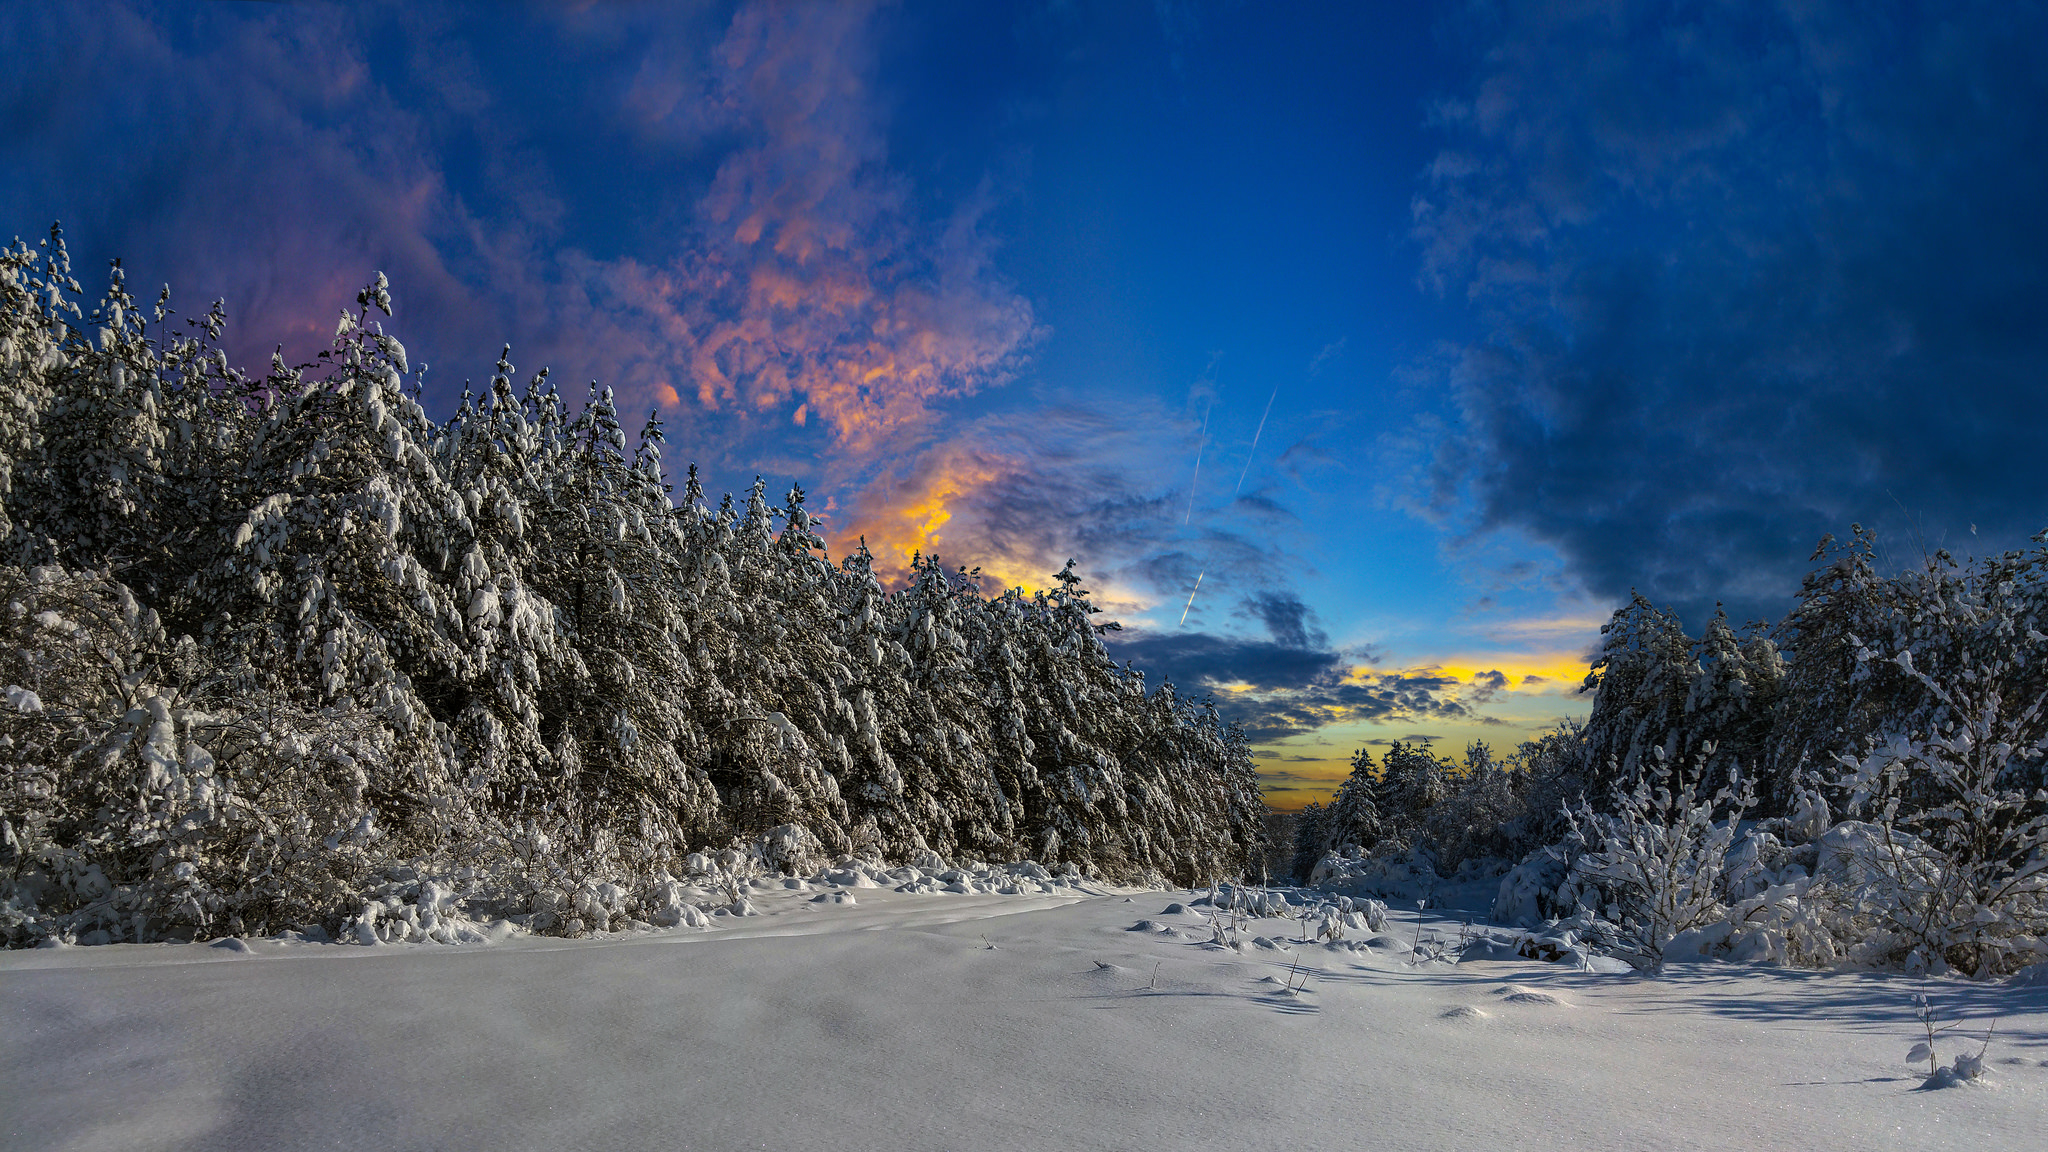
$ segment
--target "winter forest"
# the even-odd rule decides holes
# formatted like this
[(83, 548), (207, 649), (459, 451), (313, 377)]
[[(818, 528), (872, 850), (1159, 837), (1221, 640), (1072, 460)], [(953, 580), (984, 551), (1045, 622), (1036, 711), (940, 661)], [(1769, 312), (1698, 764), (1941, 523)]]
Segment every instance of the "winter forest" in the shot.
[(1261, 847), (1260, 803), (1245, 740), (1214, 711), (1109, 660), (1072, 564), (1050, 594), (985, 597), (966, 575), (921, 557), (908, 588), (885, 593), (864, 553), (828, 563), (797, 489), (775, 505), (761, 486), (710, 508), (692, 470), (679, 492), (665, 480), (656, 421), (629, 437), (607, 390), (572, 406), (542, 371), (520, 383), (509, 361), (443, 425), (424, 414), (402, 344), (380, 327), (392, 304), (383, 276), (363, 292), (316, 363), (245, 375), (218, 351), (221, 311), (187, 320), (128, 296), (117, 265), (103, 301), (81, 310), (60, 235), (0, 255), (0, 484), (4, 502), (5, 807), (0, 865), (0, 930), (9, 944), (178, 940), (316, 927), (346, 940), (420, 936), (418, 919), (376, 925), (380, 899), (414, 908), (425, 883), (472, 919), (510, 918), (534, 933), (574, 935), (632, 921), (672, 925), (700, 915), (675, 895), (678, 877), (736, 861), (801, 874), (837, 857), (1041, 862), (1066, 874), (1154, 884), (1239, 876)]
[(1476, 743), (1456, 762), (1419, 743), (1361, 753), (1335, 801), (1277, 820), (1263, 809), (1244, 736), (1217, 711), (1110, 659), (1071, 561), (1050, 593), (985, 596), (970, 575), (920, 557), (907, 588), (885, 591), (865, 553), (828, 562), (797, 488), (774, 505), (761, 484), (710, 509), (692, 468), (678, 493), (664, 477), (658, 421), (629, 438), (607, 390), (571, 406), (542, 371), (517, 383), (508, 348), (487, 384), (440, 425), (423, 411), (380, 274), (314, 362), (250, 375), (225, 362), (220, 309), (188, 320), (130, 297), (118, 269), (89, 311), (55, 230), (0, 257), (0, 513), (6, 799), (0, 851), (0, 929), (9, 945), (187, 940), (313, 930), (339, 940), (458, 939), (435, 919), (508, 922), (545, 936), (702, 921), (682, 881), (748, 870), (802, 876), (837, 861), (1019, 865), (1015, 875), (1180, 887), (1278, 878), (1364, 897), (1499, 882), (1491, 919), (1525, 929), (1524, 953), (1615, 956), (1646, 972), (1682, 956), (1997, 976), (2048, 958), (2048, 547), (1961, 563), (1942, 551), (1902, 575), (1885, 575), (1871, 534), (1822, 543), (1795, 610), (1774, 626), (1711, 620), (1699, 638), (1641, 597), (1615, 614), (1587, 682), (1593, 713), (1503, 757)]
[(1793, 611), (1773, 627), (1754, 622), (1739, 632), (1718, 614), (1697, 638), (1641, 596), (1614, 614), (1586, 682), (1593, 712), (1500, 759), (1478, 742), (1456, 763), (1421, 745), (1393, 743), (1377, 765), (1365, 750), (1331, 805), (1310, 805), (1293, 825), (1295, 878), (1317, 884), (1503, 875), (1490, 910), (1495, 922), (1542, 928), (1553, 951), (1585, 946), (1653, 973), (1668, 959), (1724, 958), (1816, 967), (1875, 967), (1988, 977), (2048, 961), (2048, 548), (1963, 563), (1941, 550), (1901, 576), (1880, 575), (1877, 541), (1858, 525), (1850, 542), (1822, 541)]

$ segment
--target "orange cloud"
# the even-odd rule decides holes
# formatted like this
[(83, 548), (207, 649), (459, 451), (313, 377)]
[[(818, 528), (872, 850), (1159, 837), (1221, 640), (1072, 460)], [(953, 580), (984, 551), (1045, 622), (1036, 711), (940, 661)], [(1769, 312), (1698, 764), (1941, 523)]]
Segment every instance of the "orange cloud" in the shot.
[[(850, 554), (863, 538), (875, 560), (876, 570), (886, 578), (900, 579), (909, 572), (912, 556), (939, 556), (951, 566), (980, 567), (989, 590), (1014, 587), (1036, 590), (1051, 583), (1043, 557), (1012, 555), (1011, 550), (993, 546), (971, 512), (978, 494), (991, 485), (1015, 476), (1018, 462), (1001, 456), (955, 449), (933, 452), (920, 461), (907, 479), (888, 478), (867, 487), (851, 516), (829, 534), (834, 555)], [(970, 515), (955, 523), (964, 510)]]
[(914, 216), (904, 181), (890, 173), (867, 78), (874, 65), (867, 4), (747, 5), (737, 13), (715, 57), (721, 67), (720, 106), (733, 127), (756, 140), (726, 158), (698, 209), (701, 249), (679, 262), (672, 280), (657, 286), (680, 324), (684, 367), (700, 405), (766, 412), (791, 407), (826, 425), (839, 449), (865, 457), (929, 427), (933, 404), (1009, 380), (1038, 332), (1032, 308), (986, 271), (985, 244), (974, 229), (977, 206), (970, 203), (936, 236)]

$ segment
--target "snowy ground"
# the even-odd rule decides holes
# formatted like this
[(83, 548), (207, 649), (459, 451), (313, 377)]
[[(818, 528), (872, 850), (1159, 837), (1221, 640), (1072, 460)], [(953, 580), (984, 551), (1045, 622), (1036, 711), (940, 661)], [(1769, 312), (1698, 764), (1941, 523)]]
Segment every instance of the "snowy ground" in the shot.
[[(1651, 981), (1520, 960), (1410, 965), (1402, 941), (1459, 933), (1457, 921), (1395, 916), (1377, 946), (1312, 946), (1214, 948), (1199, 915), (1166, 910), (1191, 894), (1117, 891), (1079, 897), (859, 891), (856, 904), (813, 903), (805, 892), (757, 892), (759, 915), (691, 929), (574, 941), (518, 937), (490, 946), (353, 946), (276, 942), (48, 949), (0, 955), (0, 1146), (9, 1149), (427, 1148), (956, 1149), (1229, 1148), (2041, 1148), (2048, 1129), (2048, 988), (1937, 981), (1925, 986), (1944, 1017), (1999, 1018), (1983, 1082), (1929, 1092), (1902, 1059), (1914, 1038), (1911, 979), (1700, 964)], [(1244, 938), (1297, 938), (1294, 921), (1249, 923)], [(1297, 996), (1282, 989), (1295, 960), (1316, 972)]]

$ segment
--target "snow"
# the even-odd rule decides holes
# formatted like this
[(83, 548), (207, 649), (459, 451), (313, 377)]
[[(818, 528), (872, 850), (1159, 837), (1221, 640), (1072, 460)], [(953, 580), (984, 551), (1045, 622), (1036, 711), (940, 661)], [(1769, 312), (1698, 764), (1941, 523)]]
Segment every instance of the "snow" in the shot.
[[(1660, 979), (1604, 974), (1524, 958), (1415, 962), (1479, 931), (1451, 916), (1392, 909), (1382, 936), (1303, 944), (1324, 920), (1245, 919), (1240, 952), (1211, 942), (1209, 893), (1082, 887), (1021, 894), (935, 892), (905, 877), (886, 887), (865, 873), (748, 888), (753, 915), (579, 940), (516, 936), (489, 945), (323, 944), (295, 936), (221, 943), (48, 948), (0, 953), (0, 1148), (905, 1148), (1350, 1147), (1510, 1148), (2036, 1147), (2048, 1124), (2048, 987), (1703, 962), (1674, 963)], [(1974, 1091), (1928, 1092), (1904, 1057), (1921, 1032), (1912, 997), (1925, 990), (1940, 1018), (1969, 1022), (1936, 1042), (1943, 1061), (1977, 1052), (1983, 1022), (1999, 1020)]]

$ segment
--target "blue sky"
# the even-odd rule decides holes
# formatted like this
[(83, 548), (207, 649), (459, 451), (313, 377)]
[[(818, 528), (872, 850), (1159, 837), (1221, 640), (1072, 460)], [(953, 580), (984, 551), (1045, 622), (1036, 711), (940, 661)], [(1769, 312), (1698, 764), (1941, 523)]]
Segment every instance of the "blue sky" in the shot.
[(1510, 745), (1588, 703), (1573, 691), (1605, 617), (1636, 588), (1698, 627), (1719, 600), (1737, 621), (1781, 616), (1821, 535), (1869, 524), (1901, 566), (1936, 548), (1978, 554), (2017, 546), (2047, 524), (2048, 82), (2034, 58), (2048, 28), (2041, 4), (1717, 4), (775, 3), (483, 5), (104, 2), (0, 8), (0, 231), (33, 239), (60, 218), (85, 281), (117, 255), (142, 292), (168, 281), (186, 313), (224, 297), (242, 362), (308, 357), (371, 272), (391, 275), (400, 335), (443, 414), (509, 343), (520, 369), (613, 386), (629, 409), (662, 411), (674, 466), (699, 461), (717, 489), (801, 481), (826, 513), (835, 555), (863, 536), (886, 562), (931, 550), (1006, 583), (1040, 585), (1071, 555), (1125, 630), (1117, 654), (1222, 700), (1256, 735), (1274, 802), (1288, 807), (1327, 791), (1358, 747), (1416, 735)]

